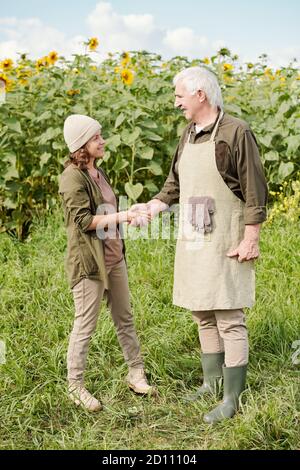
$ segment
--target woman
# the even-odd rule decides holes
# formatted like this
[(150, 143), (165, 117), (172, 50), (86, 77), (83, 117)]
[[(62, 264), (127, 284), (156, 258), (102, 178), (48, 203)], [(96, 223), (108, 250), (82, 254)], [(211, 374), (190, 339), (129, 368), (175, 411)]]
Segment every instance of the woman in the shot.
[[(66, 267), (75, 305), (75, 320), (69, 343), (67, 360), (69, 392), (70, 397), (76, 404), (80, 404), (90, 411), (98, 411), (102, 407), (100, 402), (85, 389), (83, 380), (89, 341), (96, 327), (100, 303), (105, 290), (107, 290), (110, 309), (124, 357), (129, 367), (129, 372), (126, 379), (129, 387), (137, 393), (146, 394), (153, 390), (148, 384), (144, 372), (143, 364), (130, 306), (128, 280), (124, 254), (123, 244), (118, 231), (118, 223), (132, 222), (138, 213), (129, 210), (117, 213), (117, 200), (104, 172), (96, 166), (96, 160), (103, 157), (105, 142), (101, 134), (101, 125), (95, 120), (87, 116), (79, 115), (70, 115), (64, 123), (64, 139), (71, 153), (61, 176), (59, 191), (63, 201), (68, 240)], [(99, 209), (104, 205), (114, 209), (99, 215)], [(103, 236), (109, 234), (108, 239)]]

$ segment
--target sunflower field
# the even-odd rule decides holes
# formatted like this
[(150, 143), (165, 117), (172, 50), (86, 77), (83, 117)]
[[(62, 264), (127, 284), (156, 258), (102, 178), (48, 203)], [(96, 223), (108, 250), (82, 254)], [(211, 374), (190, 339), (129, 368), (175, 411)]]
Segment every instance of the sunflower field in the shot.
[(168, 172), (171, 158), (186, 122), (180, 113), (174, 109), (174, 91), (172, 81), (175, 74), (183, 68), (196, 65), (204, 65), (216, 73), (221, 84), (226, 111), (248, 121), (257, 138), (271, 193), (271, 199), (277, 200), (276, 210), (283, 212), (292, 207), (292, 216), (298, 217), (300, 154), (300, 108), (299, 103), (300, 81), (299, 67), (296, 62), (287, 67), (276, 70), (267, 67), (267, 57), (262, 55), (257, 63), (240, 64), (238, 57), (223, 47), (215, 56), (191, 60), (178, 56), (165, 62), (159, 55), (143, 51), (135, 51), (112, 54), (98, 65), (89, 54), (100, 46), (97, 38), (91, 38), (86, 43), (86, 52), (67, 60), (54, 51), (34, 62), (23, 53), (15, 63), (9, 58), (0, 61), (0, 232), (6, 231), (15, 235), (21, 240), (27, 238), (34, 215), (53, 209), (58, 201), (58, 179), (68, 155), (68, 151), (63, 139), (63, 124), (66, 117), (73, 113), (87, 114), (100, 121), (107, 145), (103, 164), (117, 193), (126, 194), (133, 201), (147, 200), (160, 189)]

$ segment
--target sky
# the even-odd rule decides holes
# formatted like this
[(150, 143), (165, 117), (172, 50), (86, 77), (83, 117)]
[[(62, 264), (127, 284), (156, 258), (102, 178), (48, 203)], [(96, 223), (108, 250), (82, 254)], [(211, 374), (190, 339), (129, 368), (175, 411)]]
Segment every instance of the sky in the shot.
[(262, 53), (268, 54), (270, 66), (286, 66), (295, 57), (300, 64), (300, 0), (254, 0), (250, 1), (234, 0), (215, 0), (211, 1), (195, 0), (151, 0), (151, 2), (142, 0), (110, 0), (106, 1), (88, 0), (49, 0), (14, 0), (10, 2), (2, 2), (0, 13), (0, 60), (9, 57), (16, 59), (19, 53), (27, 52), (31, 58), (35, 59), (55, 50), (61, 55), (70, 58), (73, 54), (85, 51), (82, 43), (95, 35), (100, 41), (98, 52), (92, 55), (96, 61), (103, 60), (108, 52), (143, 49), (161, 54), (166, 59), (179, 55), (185, 55), (190, 58), (202, 58), (213, 54), (222, 47), (226, 47), (239, 56), (242, 62), (250, 61), (255, 62)]

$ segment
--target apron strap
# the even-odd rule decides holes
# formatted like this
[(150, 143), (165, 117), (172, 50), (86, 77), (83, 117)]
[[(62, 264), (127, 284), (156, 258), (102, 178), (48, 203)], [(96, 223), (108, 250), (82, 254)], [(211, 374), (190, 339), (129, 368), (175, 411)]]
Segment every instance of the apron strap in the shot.
[(219, 126), (220, 121), (222, 118), (224, 114), (223, 110), (220, 110), (220, 113), (217, 121), (210, 138), (209, 140), (212, 141), (214, 141), (216, 134), (217, 131)]
[(188, 135), (188, 137), (186, 143), (190, 143), (191, 131), (191, 129)]
[[(209, 141), (214, 141), (215, 136), (219, 125), (220, 121), (222, 118), (224, 114), (223, 110), (221, 110), (217, 121), (212, 133), (211, 137), (210, 137)], [(191, 132), (193, 132), (190, 129), (186, 143), (190, 143)]]

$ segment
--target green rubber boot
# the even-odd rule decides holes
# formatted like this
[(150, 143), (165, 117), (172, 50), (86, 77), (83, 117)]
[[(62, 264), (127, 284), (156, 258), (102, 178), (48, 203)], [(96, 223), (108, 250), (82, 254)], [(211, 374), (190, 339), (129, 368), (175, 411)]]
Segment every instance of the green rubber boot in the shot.
[(203, 384), (193, 393), (185, 397), (185, 401), (190, 402), (195, 401), (205, 395), (213, 395), (218, 391), (222, 377), (222, 367), (224, 363), (224, 352), (220, 353), (212, 353), (206, 354), (202, 353), (201, 358), (203, 373)]
[(204, 416), (204, 421), (210, 424), (214, 424), (223, 420), (229, 418), (233, 417), (238, 410), (239, 406), (239, 396), (245, 389), (246, 377), (247, 365), (236, 367), (227, 367), (223, 366), (224, 388), (224, 393), (223, 402), (215, 408), (209, 413)]

